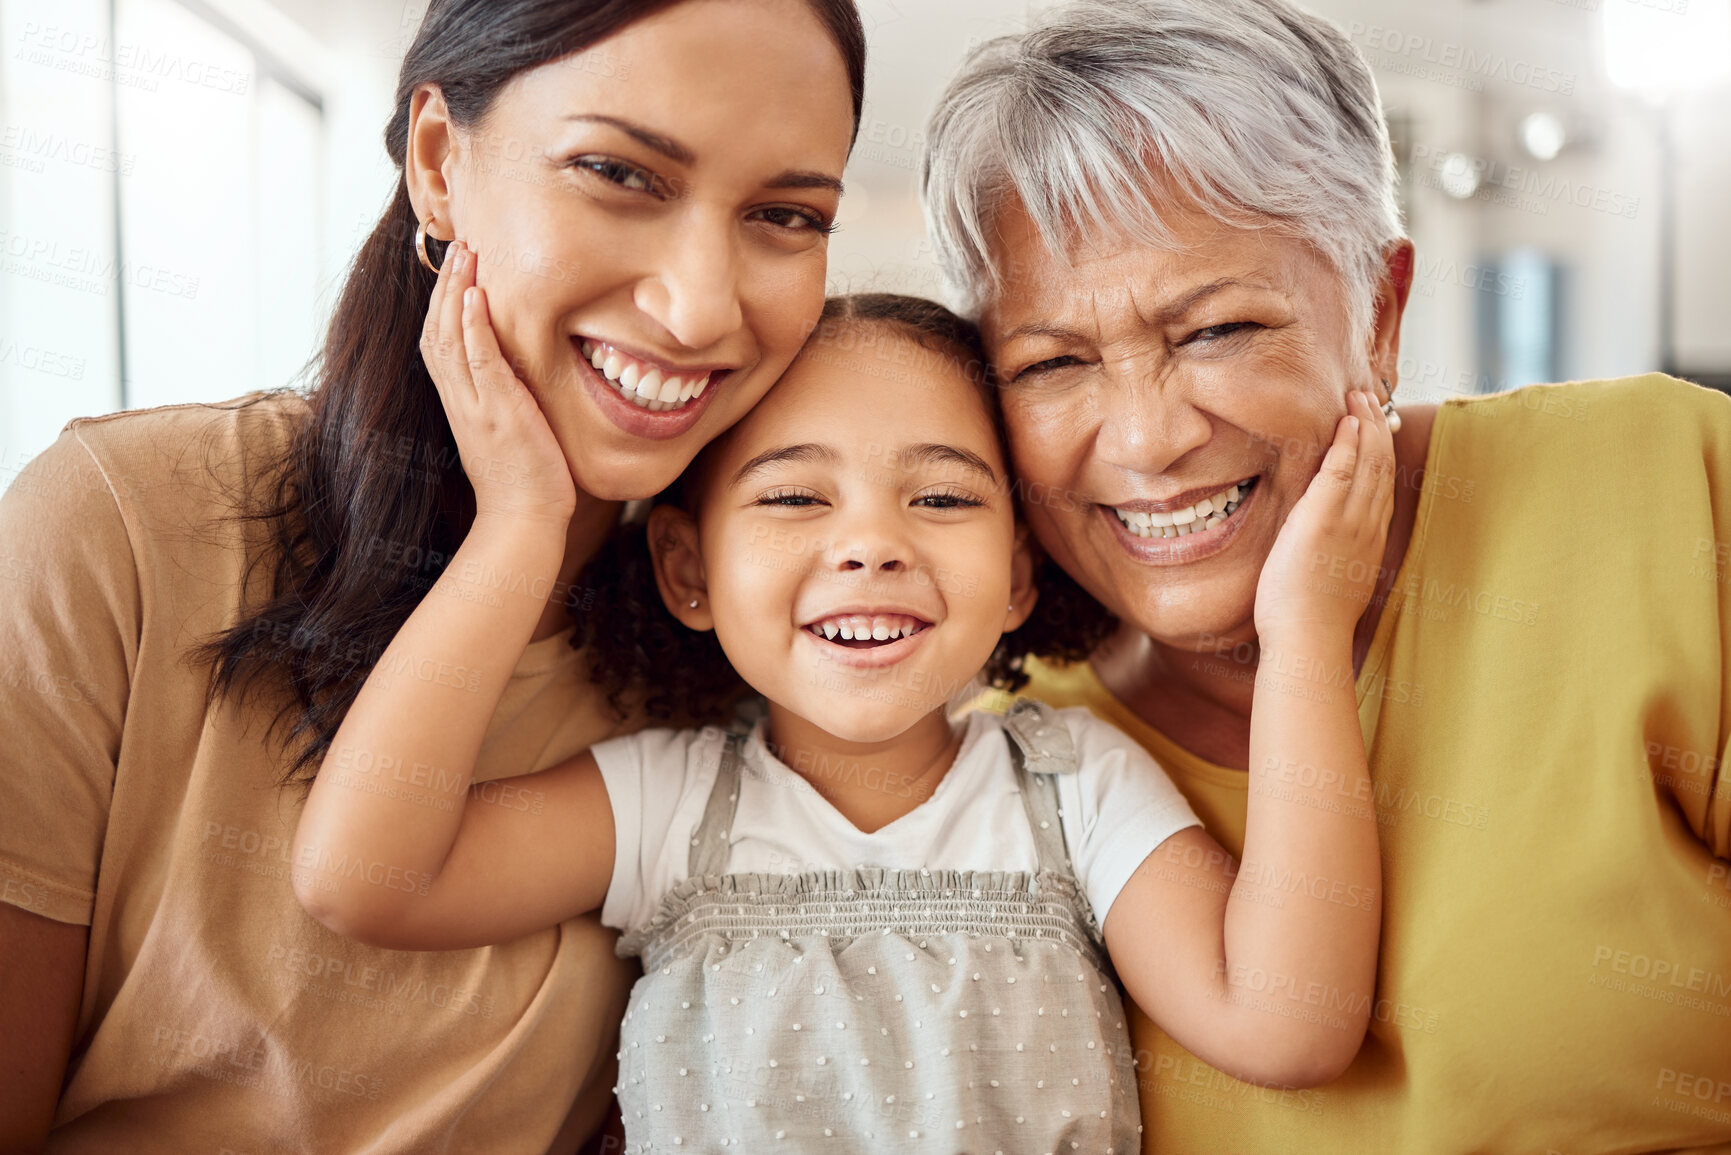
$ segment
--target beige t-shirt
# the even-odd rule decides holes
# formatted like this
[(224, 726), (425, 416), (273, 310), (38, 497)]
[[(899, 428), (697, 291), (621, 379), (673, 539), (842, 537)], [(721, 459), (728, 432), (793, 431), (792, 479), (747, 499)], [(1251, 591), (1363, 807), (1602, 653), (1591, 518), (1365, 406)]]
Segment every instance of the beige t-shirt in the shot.
[[(249, 557), (266, 546), (267, 530), (229, 517), (244, 470), (275, 451), (306, 414), (305, 400), (287, 393), (78, 420), (21, 472), (0, 501), (0, 883), (0, 899), (58, 921), (91, 926), (83, 996), (69, 1076), (47, 1150), (57, 1153), (467, 1152), (568, 1152), (599, 1123), (611, 1091), (615, 1039), (632, 971), (613, 955), (614, 935), (588, 917), (493, 948), (439, 953), (392, 952), (352, 943), (324, 929), (298, 907), (287, 874), (301, 794), (277, 787), (282, 747), (264, 738), (272, 707), (204, 704), (205, 669), (186, 660), (188, 647), (237, 621)], [(514, 674), (481, 752), (476, 779), (489, 780), (544, 769), (623, 731), (597, 699), (567, 633), (531, 644)], [(418, 788), (406, 770), (390, 789)]]

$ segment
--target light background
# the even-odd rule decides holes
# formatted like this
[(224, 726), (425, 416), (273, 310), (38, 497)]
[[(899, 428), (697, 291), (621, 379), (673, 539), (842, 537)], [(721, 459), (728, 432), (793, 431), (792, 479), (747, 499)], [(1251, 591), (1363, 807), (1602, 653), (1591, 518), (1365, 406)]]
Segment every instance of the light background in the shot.
[[(293, 383), (315, 348), (351, 254), (375, 222), (396, 178), (381, 145), (401, 53), (417, 25), (425, 0), (0, 0), (0, 488), (74, 416), (221, 397)], [(1373, 64), (1405, 164), (1404, 198), (1420, 264), (1403, 336), (1401, 397), (1424, 400), (1511, 387), (1533, 380), (1610, 376), (1666, 367), (1711, 384), (1731, 385), (1731, 214), (1731, 0), (1304, 0), (1307, 7), (1340, 23)], [(860, 0), (871, 40), (868, 103), (830, 264), (832, 290), (883, 289), (944, 296), (917, 199), (920, 134), (936, 96), (971, 44), (1018, 27), (1043, 0)], [(1549, 113), (1569, 139), (1555, 159), (1538, 160), (1520, 143), (1523, 119)], [(1661, 338), (1662, 285), (1675, 293), (1670, 349)]]

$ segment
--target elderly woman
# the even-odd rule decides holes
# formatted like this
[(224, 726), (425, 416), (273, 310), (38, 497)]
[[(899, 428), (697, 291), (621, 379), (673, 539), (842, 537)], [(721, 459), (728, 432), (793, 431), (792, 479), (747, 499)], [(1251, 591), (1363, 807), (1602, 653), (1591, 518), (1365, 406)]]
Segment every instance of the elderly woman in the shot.
[[(1377, 592), (1360, 621), (1352, 668), (1298, 670), (1258, 645), (1252, 602), (1279, 527), (1315, 474), (1350, 390), (1370, 388), (1391, 405), (1414, 251), (1397, 218), (1391, 151), (1372, 75), (1338, 29), (1280, 0), (1072, 0), (1022, 35), (986, 44), (948, 88), (934, 117), (925, 182), (930, 221), (949, 265), (972, 295), (989, 341), (1029, 523), (1050, 557), (1122, 623), (1088, 663), (1035, 669), (1031, 693), (1060, 705), (1085, 704), (1141, 740), (1179, 784), (1216, 839), (1236, 852), (1243, 842), (1247, 792), (1327, 780), (1328, 767), (1246, 765), (1252, 700), (1262, 665), (1309, 676), (1315, 696), (1355, 691), (1372, 769), (1374, 801), (1381, 825), (1386, 894), (1349, 894), (1326, 878), (1278, 877), (1244, 862), (1235, 881), (1277, 904), (1381, 901), (1385, 932), (1371, 1034), (1348, 1073), (1320, 1092), (1294, 1092), (1239, 1083), (1205, 1065), (1135, 1015), (1146, 1150), (1179, 1153), (1725, 1150), (1731, 1124), (1731, 782), (1721, 771), (1731, 703), (1726, 657), (1731, 605), (1731, 406), (1724, 397), (1662, 376), (1535, 387), (1400, 412), (1397, 501)], [(1339, 997), (1259, 973), (1227, 977), (1276, 1015), (1336, 1015)], [(1315, 581), (1339, 580), (1319, 558)]]

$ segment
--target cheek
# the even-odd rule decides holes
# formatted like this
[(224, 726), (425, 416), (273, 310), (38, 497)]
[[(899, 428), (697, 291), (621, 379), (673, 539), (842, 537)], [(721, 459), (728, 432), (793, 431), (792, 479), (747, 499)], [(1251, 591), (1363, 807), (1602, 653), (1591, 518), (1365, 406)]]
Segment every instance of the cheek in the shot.
[(825, 302), (826, 261), (822, 249), (813, 252), (778, 256), (760, 256), (742, 277), (740, 287), (742, 311), (764, 365), (777, 376), (786, 369), (816, 326)]
[(1030, 527), (1041, 537), (1041, 526), (1087, 513), (1090, 504), (1078, 495), (1086, 491), (1081, 484), (1088, 446), (1093, 438), (1066, 412), (1053, 405), (1036, 405), (1005, 401), (1005, 416), (1018, 504)]

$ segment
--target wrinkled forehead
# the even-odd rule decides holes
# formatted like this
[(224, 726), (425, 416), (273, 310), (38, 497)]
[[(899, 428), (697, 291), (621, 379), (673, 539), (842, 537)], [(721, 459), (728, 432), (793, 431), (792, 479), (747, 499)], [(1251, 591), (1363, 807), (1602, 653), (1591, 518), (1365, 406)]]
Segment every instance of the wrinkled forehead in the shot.
[(1128, 319), (1147, 326), (1183, 312), (1203, 296), (1231, 287), (1292, 296), (1323, 291), (1333, 279), (1332, 267), (1293, 228), (1272, 219), (1228, 221), (1193, 204), (1173, 202), (1161, 216), (1161, 235), (1118, 231), (1052, 238), (1013, 202), (996, 214), (990, 248), (995, 274), (990, 291), (981, 303), (980, 323), (988, 351), (995, 353), (1011, 333), (1044, 324), (1085, 331)]

